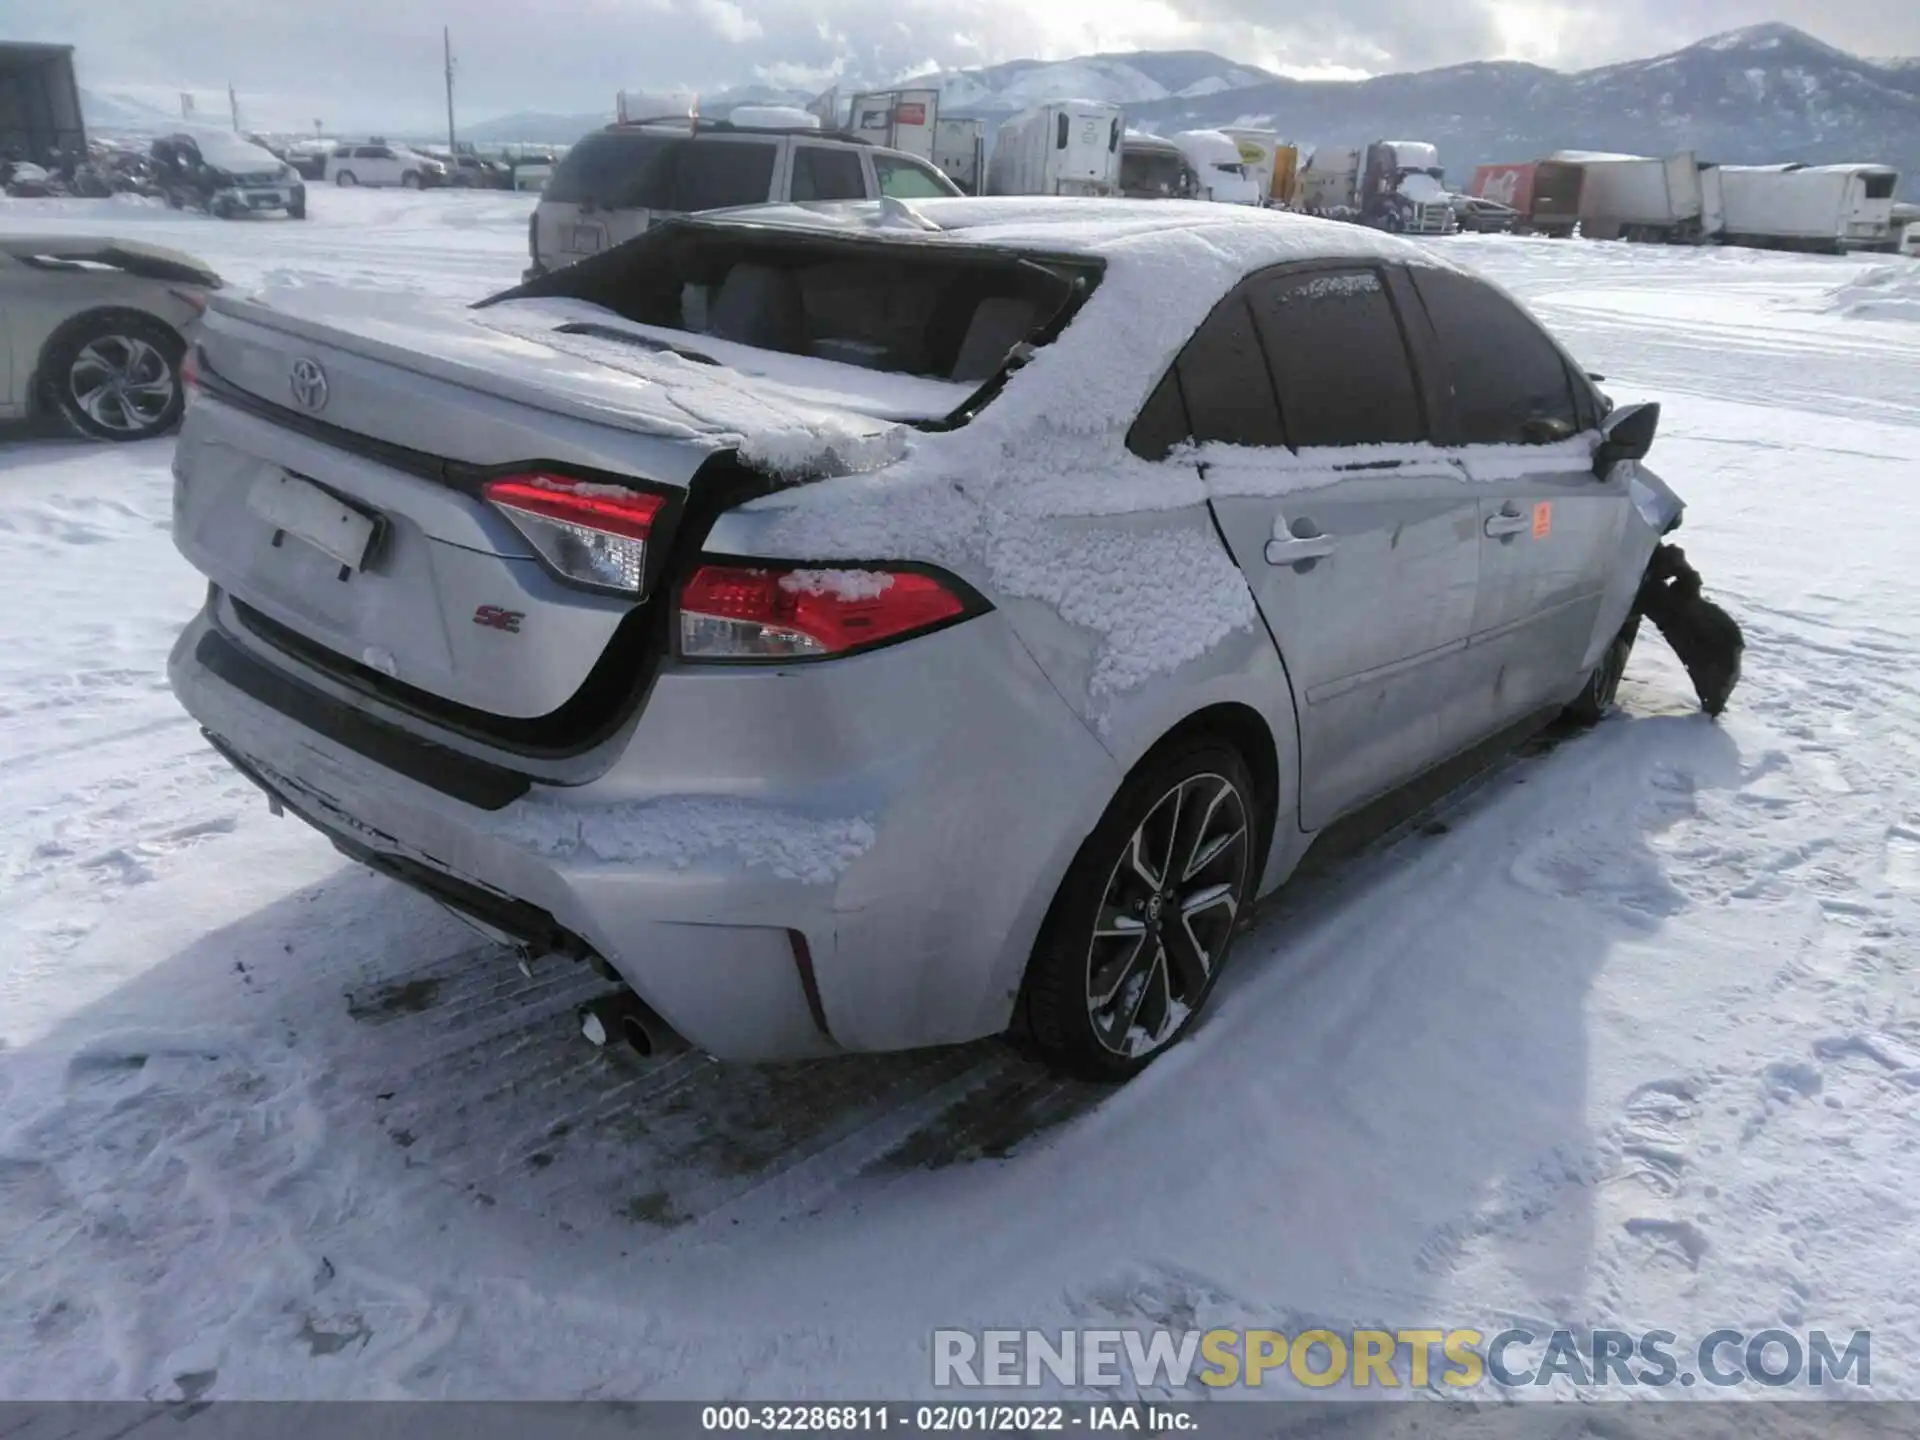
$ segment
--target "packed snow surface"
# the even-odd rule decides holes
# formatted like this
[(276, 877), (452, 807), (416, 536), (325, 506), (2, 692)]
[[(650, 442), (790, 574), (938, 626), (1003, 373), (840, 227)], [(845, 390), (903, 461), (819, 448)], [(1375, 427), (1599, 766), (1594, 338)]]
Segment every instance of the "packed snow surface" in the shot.
[[(1746, 680), (1721, 724), (1704, 721), (1668, 651), (1643, 635), (1614, 716), (1591, 733), (1499, 764), (1422, 829), (1286, 891), (1254, 924), (1194, 1036), (1118, 1094), (1053, 1083), (998, 1045), (770, 1068), (641, 1062), (580, 1040), (573, 1011), (600, 983), (558, 960), (521, 975), (505, 954), (266, 807), (208, 748), (165, 688), (164, 654), (206, 589), (168, 542), (170, 441), (113, 449), (14, 435), (0, 439), (0, 560), (15, 595), (0, 624), (0, 1397), (924, 1396), (935, 1326), (1429, 1326), (1873, 1331), (1873, 1394), (1920, 1396), (1920, 1176), (1920, 566), (1920, 360), (1909, 325), (1822, 309), (1835, 287), (1874, 272), (1866, 261), (1461, 236), (1434, 245), (1525, 295), (1620, 399), (1664, 402), (1655, 466), (1687, 500), (1686, 550), (1748, 631)], [(475, 299), (518, 275), (529, 200), (314, 191), (312, 220), (217, 223), (136, 204), (3, 203), (0, 230), (108, 228), (200, 254), (241, 285), (305, 280)], [(852, 822), (796, 845), (807, 864), (859, 841)], [(968, 506), (930, 482), (914, 503), (965, 526)], [(725, 844), (775, 832), (710, 816)]]

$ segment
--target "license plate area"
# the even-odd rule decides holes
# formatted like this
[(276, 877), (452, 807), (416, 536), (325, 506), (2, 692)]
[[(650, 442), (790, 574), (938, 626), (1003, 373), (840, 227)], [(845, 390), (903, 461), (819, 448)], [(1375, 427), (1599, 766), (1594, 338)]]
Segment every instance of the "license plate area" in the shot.
[(603, 246), (603, 233), (598, 225), (573, 225), (566, 230), (566, 248), (570, 253), (581, 254), (591, 254), (599, 252)]
[(343, 500), (326, 488), (293, 473), (282, 471), (257, 478), (248, 493), (248, 509), (273, 527), (276, 547), (289, 535), (324, 554), (342, 566), (342, 580), (365, 569), (375, 552), (386, 525), (384, 518)]

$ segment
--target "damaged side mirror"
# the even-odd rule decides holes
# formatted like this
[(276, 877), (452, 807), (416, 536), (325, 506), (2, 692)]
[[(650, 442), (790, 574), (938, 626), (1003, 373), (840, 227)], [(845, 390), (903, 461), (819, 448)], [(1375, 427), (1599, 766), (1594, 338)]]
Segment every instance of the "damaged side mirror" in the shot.
[(1615, 464), (1627, 460), (1639, 461), (1649, 453), (1656, 435), (1661, 409), (1657, 401), (1615, 408), (1601, 423), (1602, 438), (1594, 453), (1594, 469), (1597, 476), (1604, 478)]

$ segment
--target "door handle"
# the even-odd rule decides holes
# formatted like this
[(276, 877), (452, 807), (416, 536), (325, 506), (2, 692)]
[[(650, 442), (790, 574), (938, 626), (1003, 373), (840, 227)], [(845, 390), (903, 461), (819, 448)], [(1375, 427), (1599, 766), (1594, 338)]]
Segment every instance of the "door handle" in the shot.
[(1486, 520), (1483, 527), (1485, 535), (1491, 538), (1507, 539), (1530, 528), (1531, 522), (1527, 517), (1516, 514), (1509, 514), (1503, 511), (1490, 516)]
[(1307, 537), (1286, 537), (1269, 539), (1265, 548), (1265, 558), (1270, 565), (1288, 565), (1325, 558), (1332, 553), (1336, 545), (1335, 537), (1323, 534)]

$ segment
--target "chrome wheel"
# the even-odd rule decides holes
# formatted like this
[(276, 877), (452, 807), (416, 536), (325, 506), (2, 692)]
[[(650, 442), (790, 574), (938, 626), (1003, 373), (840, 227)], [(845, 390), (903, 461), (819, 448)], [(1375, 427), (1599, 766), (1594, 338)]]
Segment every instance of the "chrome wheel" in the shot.
[(1221, 774), (1206, 772), (1185, 778), (1162, 795), (1133, 832), (1111, 872), (1097, 912), (1086, 962), (1086, 1008), (1095, 1038), (1111, 1055), (1134, 1060), (1150, 1054), (1169, 1042), (1200, 1003), (1230, 939), (1246, 886), (1251, 849), (1248, 815), (1238, 788)]
[(75, 407), (103, 430), (128, 436), (158, 426), (166, 419), (174, 403), (178, 382), (172, 364), (156, 347), (135, 336), (109, 334), (90, 341), (79, 350), (68, 370), (68, 390)]

